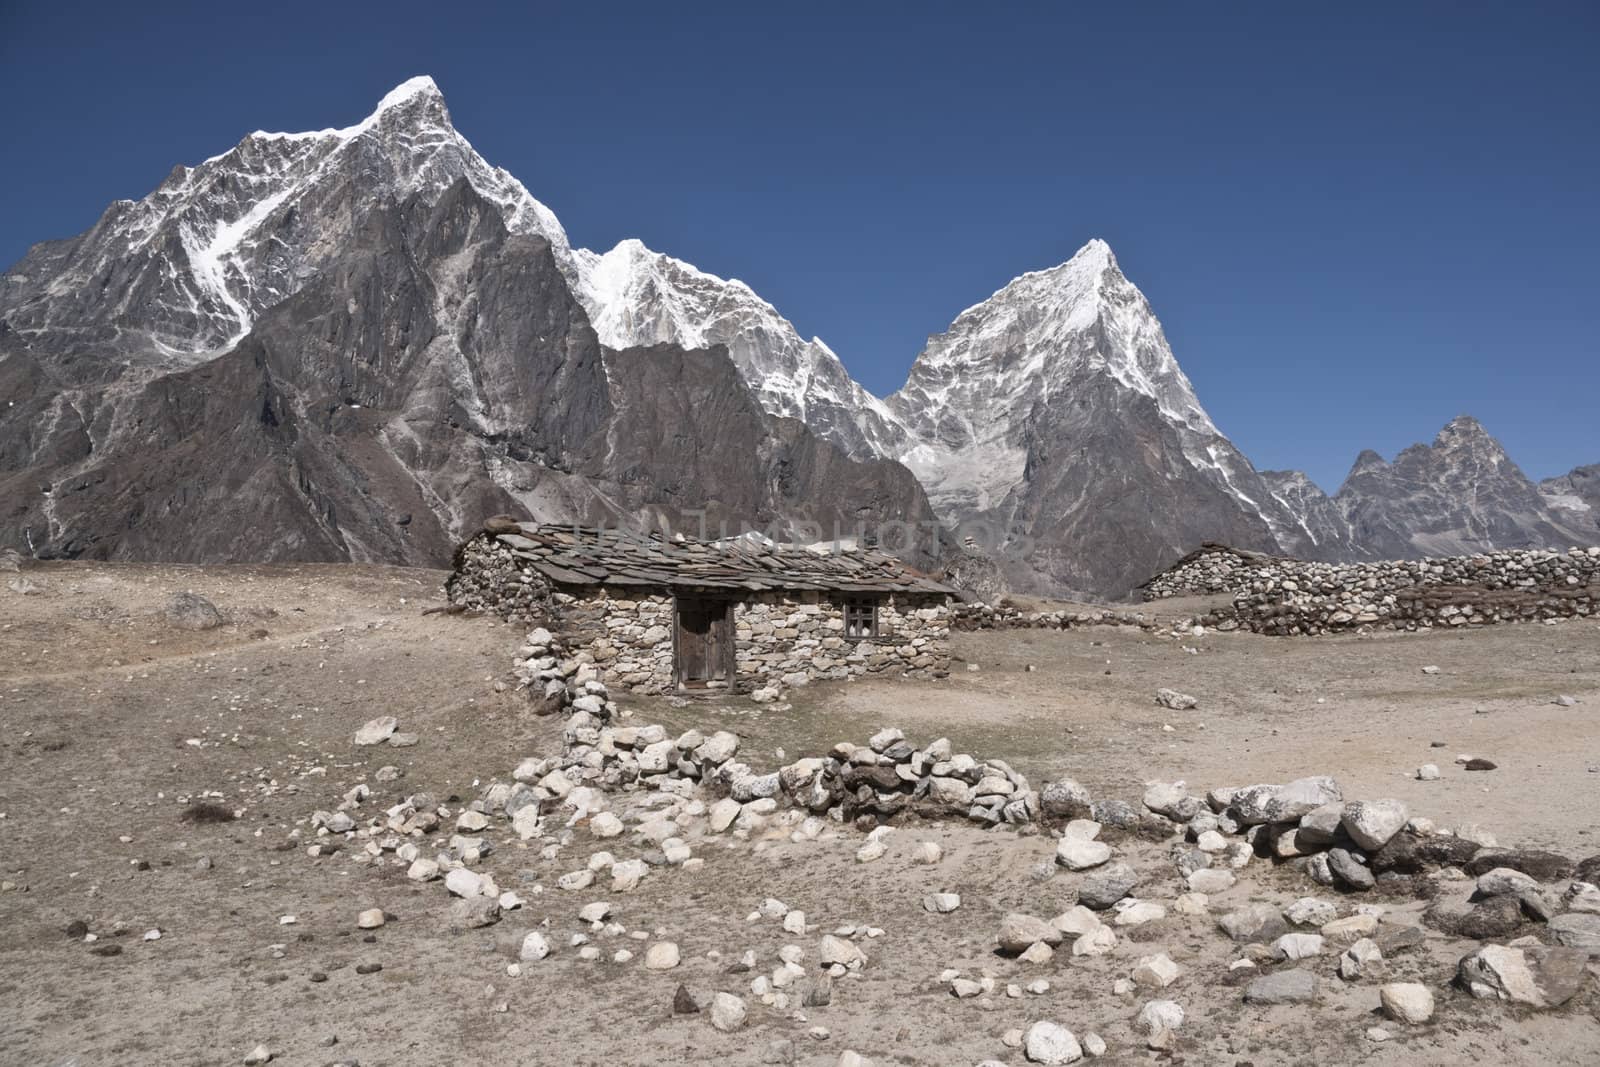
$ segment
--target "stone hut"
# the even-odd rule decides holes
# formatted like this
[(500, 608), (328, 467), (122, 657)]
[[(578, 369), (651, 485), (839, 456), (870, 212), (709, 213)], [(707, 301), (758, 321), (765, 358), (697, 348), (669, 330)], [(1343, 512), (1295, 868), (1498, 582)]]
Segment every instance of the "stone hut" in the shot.
[(496, 518), (459, 549), (447, 588), (452, 604), (554, 629), (571, 652), (591, 656), (609, 684), (641, 692), (757, 689), (868, 674), (942, 676), (948, 671), (951, 604), (957, 590), (918, 573), (892, 556), (874, 550), (817, 550), (743, 538), (709, 541), (553, 524), (543, 525)]

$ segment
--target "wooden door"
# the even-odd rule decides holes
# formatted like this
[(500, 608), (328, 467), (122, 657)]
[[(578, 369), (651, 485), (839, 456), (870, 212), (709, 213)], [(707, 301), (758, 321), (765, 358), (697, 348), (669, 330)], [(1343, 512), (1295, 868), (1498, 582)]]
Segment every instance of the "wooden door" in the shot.
[(726, 681), (730, 674), (733, 655), (732, 602), (680, 597), (677, 601), (675, 636), (675, 665), (678, 685), (689, 688), (702, 688), (715, 681)]

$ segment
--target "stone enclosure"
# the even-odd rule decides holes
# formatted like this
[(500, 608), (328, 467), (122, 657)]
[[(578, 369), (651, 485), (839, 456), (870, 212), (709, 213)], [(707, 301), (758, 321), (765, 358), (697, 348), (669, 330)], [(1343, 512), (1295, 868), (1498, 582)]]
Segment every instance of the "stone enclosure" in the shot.
[(1298, 561), (1239, 551), (1222, 545), (1206, 545), (1145, 584), (1145, 599), (1233, 592), (1233, 602), (1198, 616), (1195, 622), (1224, 631), (1242, 629), (1273, 635), (1319, 634), (1364, 629), (1425, 629), (1592, 616), (1600, 612), (1600, 547), (1563, 552), (1512, 550), (1464, 557), (1337, 564)]

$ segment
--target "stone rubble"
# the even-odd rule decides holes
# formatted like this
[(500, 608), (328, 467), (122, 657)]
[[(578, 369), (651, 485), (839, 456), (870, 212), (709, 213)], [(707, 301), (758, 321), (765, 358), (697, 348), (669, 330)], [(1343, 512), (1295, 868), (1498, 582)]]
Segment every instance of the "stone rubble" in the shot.
[[(1539, 928), (1558, 944), (1486, 944), (1459, 959), (1455, 982), (1463, 992), (1546, 1010), (1569, 1002), (1587, 978), (1586, 965), (1600, 940), (1600, 892), (1570, 860), (1551, 852), (1501, 848), (1474, 826), (1442, 831), (1395, 799), (1348, 799), (1334, 780), (1321, 776), (1192, 792), (1183, 782), (1147, 782), (1139, 805), (1095, 798), (1071, 779), (1033, 786), (1009, 765), (958, 752), (944, 737), (920, 747), (895, 728), (766, 770), (742, 762), (736, 734), (631, 724), (583, 655), (569, 656), (552, 635), (536, 629), (517, 658), (529, 685), (565, 716), (560, 754), (530, 757), (463, 804), (415, 792), (384, 809), (368, 793), (352, 790), (338, 811), (316, 811), (309, 821), (319, 840), (353, 851), (366, 862), (392, 865), (416, 882), (441, 881), (451, 924), (464, 929), (512, 923), (524, 900), (495, 880), (495, 836), (508, 832), (567, 872), (523, 895), (597, 888), (622, 899), (665, 870), (693, 870), (711, 841), (782, 835), (795, 842), (837, 840), (888, 863), (942, 864), (944, 851), (931, 839), (894, 847), (896, 824), (950, 818), (1056, 836), (1047, 875), (1068, 885), (1070, 907), (1050, 920), (1020, 910), (1004, 914), (993, 941), (1020, 968), (1049, 966), (1058, 954), (1085, 961), (1117, 952), (1118, 990), (1157, 996), (1219, 979), (1175, 962), (1147, 932), (1198, 919), (1235, 944), (1234, 971), (1246, 1004), (1295, 1004), (1319, 999), (1319, 973), (1344, 984), (1389, 977), (1389, 957), (1421, 942), (1422, 929), (1383, 919), (1384, 907), (1356, 903), (1375, 891), (1412, 897), (1420, 879), (1473, 889), (1468, 905), (1435, 902), (1422, 919), (1449, 935), (1487, 940)], [(737, 965), (749, 977), (746, 996), (717, 990), (704, 1005), (709, 1025), (728, 1033), (742, 1028), (751, 1010), (793, 1011), (825, 1005), (871, 964), (865, 945), (881, 931), (855, 922), (831, 928), (771, 898), (749, 916), (817, 946), (786, 946), (776, 967), (757, 966), (751, 951)], [(587, 933), (523, 929), (508, 952), (530, 973), (555, 955), (670, 972), (691, 962), (676, 940), (621, 926), (617, 903), (562, 896)], [(1017, 1036), (1030, 1063), (1067, 1063), (1106, 1052), (1102, 1039), (1041, 1019)], [(1049, 994), (1052, 983), (1023, 971), (1012, 982), (950, 970), (940, 980), (954, 1000), (983, 1002)], [(1386, 1016), (1405, 1026), (1422, 1025), (1437, 1014), (1432, 989), (1396, 980), (1377, 989)], [(1259, 866), (1280, 868), (1314, 892), (1284, 906), (1240, 898), (1240, 879)], [(1176, 1000), (1152, 1000), (1128, 1022), (1152, 1049), (1170, 1048), (1185, 1020)], [(1152, 880), (1129, 841), (1167, 841), (1171, 870), (1164, 880)], [(960, 923), (961, 894), (939, 889), (920, 898), (930, 922)], [(616, 850), (560, 865), (564, 848), (580, 840)], [(698, 1013), (703, 1004), (681, 986), (672, 1011)], [(383, 909), (371, 907), (356, 919), (362, 930), (383, 925)], [(625, 937), (641, 944), (602, 948), (604, 938)]]

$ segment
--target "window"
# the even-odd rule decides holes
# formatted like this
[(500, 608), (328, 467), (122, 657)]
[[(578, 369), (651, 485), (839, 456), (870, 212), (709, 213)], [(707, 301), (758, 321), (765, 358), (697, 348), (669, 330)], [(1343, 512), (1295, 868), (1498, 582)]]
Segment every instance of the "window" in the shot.
[(878, 603), (873, 599), (851, 599), (844, 602), (844, 635), (849, 638), (869, 638), (878, 636)]

